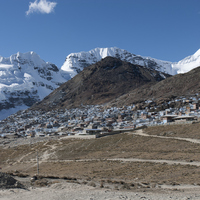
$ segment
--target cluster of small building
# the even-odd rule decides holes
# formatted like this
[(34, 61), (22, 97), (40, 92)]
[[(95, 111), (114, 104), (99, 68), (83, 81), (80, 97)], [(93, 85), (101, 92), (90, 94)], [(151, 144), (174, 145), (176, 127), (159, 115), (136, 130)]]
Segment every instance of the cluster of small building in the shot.
[(62, 109), (45, 112), (29, 110), (21, 111), (9, 117), (4, 120), (0, 121), (0, 135), (3, 137), (33, 137), (38, 136), (42, 137), (46, 136), (63, 135), (96, 135), (112, 133), (118, 133), (123, 131), (132, 130), (141, 126), (150, 126), (161, 125), (171, 123), (177, 123), (181, 122), (198, 120), (200, 116), (200, 108), (197, 99), (192, 98), (188, 100), (182, 98), (175, 101), (187, 101), (188, 105), (180, 108), (170, 108), (162, 111), (152, 112), (148, 109), (140, 110), (135, 110), (135, 105), (118, 108), (116, 107), (106, 108), (100, 105), (88, 106), (83, 106), (79, 108), (67, 110)]

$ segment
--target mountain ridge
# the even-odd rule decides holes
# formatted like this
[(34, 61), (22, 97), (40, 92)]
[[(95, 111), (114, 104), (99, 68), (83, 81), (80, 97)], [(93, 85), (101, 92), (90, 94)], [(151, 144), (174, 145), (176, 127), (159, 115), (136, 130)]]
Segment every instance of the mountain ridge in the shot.
[[(200, 85), (199, 81), (200, 77), (200, 67), (197, 67), (186, 73), (182, 74), (178, 74), (167, 78), (157, 83), (153, 84), (145, 85), (137, 89), (131, 90), (127, 96), (127, 94), (121, 95), (118, 99), (112, 100), (109, 104), (113, 106), (116, 106), (116, 101), (118, 106), (134, 104), (138, 104), (141, 109), (148, 107), (151, 103), (152, 102), (154, 102), (155, 107), (158, 106), (162, 108), (164, 104), (166, 105), (170, 102), (174, 102), (173, 104), (179, 103), (174, 100), (179, 99), (184, 97), (187, 98), (193, 96), (198, 96), (199, 100), (200, 98)], [(144, 102), (148, 100), (149, 102), (150, 100), (150, 104)]]
[[(175, 63), (137, 55), (131, 53), (125, 50), (114, 47), (111, 48), (98, 48), (91, 50), (88, 52), (73, 53), (68, 55), (64, 64), (60, 69), (54, 64), (43, 60), (34, 52), (21, 53), (19, 52), (7, 58), (0, 56), (0, 120), (22, 109), (26, 109), (35, 103), (40, 101), (63, 83), (69, 80), (77, 74), (81, 72), (84, 68), (95, 63), (108, 56), (111, 56), (136, 65), (140, 65), (147, 68), (167, 72), (170, 74), (174, 74), (186, 72), (196, 67), (200, 66), (200, 49), (194, 54), (185, 58), (180, 61)], [(164, 75), (161, 72), (160, 75)]]
[(51, 94), (44, 98), (44, 100), (38, 104), (33, 106), (33, 109), (45, 109), (66, 108), (79, 107), (81, 104), (86, 105), (104, 104), (128, 92), (133, 89), (138, 88), (146, 84), (153, 83), (163, 80), (170, 75), (151, 69), (141, 66), (132, 64), (113, 57), (106, 57), (100, 61), (84, 69), (78, 74), (74, 77), (65, 83), (61, 85), (58, 89), (54, 90)]
[(114, 57), (123, 60), (121, 61), (126, 61), (131, 63), (133, 64), (137, 64), (146, 67), (158, 70), (165, 73), (173, 74), (174, 72), (170, 71), (169, 67), (171, 64), (171, 62), (158, 60), (153, 58), (147, 57), (141, 57), (143, 56), (133, 54), (125, 50), (116, 47), (112, 47), (110, 48), (97, 48), (93, 49), (88, 52), (72, 53), (67, 56), (65, 61), (62, 67), (61, 68), (61, 72), (62, 76), (66, 78), (68, 80), (75, 76), (78, 73), (84, 69), (84, 68), (93, 64), (108, 56)]
[(183, 59), (178, 62), (163, 61), (161, 60), (149, 57), (140, 56), (140, 55), (133, 54), (123, 49), (122, 49), (115, 47), (112, 47), (108, 48), (96, 48), (86, 52), (83, 51), (78, 53), (72, 53), (67, 56), (65, 61), (60, 70), (63, 77), (68, 80), (75, 76), (75, 75), (81, 71), (86, 67), (99, 61), (107, 56), (115, 57), (128, 62), (157, 70), (171, 75), (175, 75), (179, 73), (185, 73), (191, 70), (200, 65), (200, 49), (195, 52), (194, 54)]

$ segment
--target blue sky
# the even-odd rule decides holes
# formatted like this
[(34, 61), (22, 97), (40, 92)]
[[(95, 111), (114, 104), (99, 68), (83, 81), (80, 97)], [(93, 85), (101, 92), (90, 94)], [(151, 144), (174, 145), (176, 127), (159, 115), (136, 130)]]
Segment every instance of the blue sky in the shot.
[(35, 51), (43, 60), (55, 63), (60, 69), (67, 55), (74, 52), (88, 51), (97, 47), (119, 47), (137, 55), (148, 56), (162, 60), (173, 61), (178, 61), (186, 57), (195, 53), (200, 47), (200, 0), (43, 0), (43, 6), (39, 0), (0, 0), (0, 39), (1, 43), (0, 48), (0, 56), (7, 57), (18, 52), (26, 53), (24, 52)]

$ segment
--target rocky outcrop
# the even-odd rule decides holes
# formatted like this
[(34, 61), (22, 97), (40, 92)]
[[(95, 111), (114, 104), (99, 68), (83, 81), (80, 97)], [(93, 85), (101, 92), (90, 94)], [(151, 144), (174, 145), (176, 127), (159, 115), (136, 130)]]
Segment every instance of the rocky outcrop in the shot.
[(24, 188), (24, 186), (19, 182), (15, 179), (9, 175), (5, 173), (0, 172), (0, 189), (4, 189), (17, 188)]

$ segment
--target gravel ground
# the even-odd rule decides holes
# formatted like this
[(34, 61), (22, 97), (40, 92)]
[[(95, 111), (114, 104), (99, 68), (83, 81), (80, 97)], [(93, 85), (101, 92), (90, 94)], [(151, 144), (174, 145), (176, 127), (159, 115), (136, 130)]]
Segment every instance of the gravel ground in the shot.
[[(76, 177), (84, 178), (86, 176), (102, 180), (105, 176), (111, 181), (113, 177), (122, 180), (127, 179), (135, 180), (136, 176), (140, 182), (144, 179), (151, 186), (156, 181), (156, 187), (127, 189), (125, 190), (118, 185), (118, 188), (105, 186), (102, 188), (87, 184), (70, 183), (63, 180), (52, 180), (53, 184), (48, 184), (44, 187), (39, 187), (34, 185), (30, 187), (31, 184), (27, 184), (27, 189), (6, 189), (0, 190), (0, 199), (21, 199), (56, 200), (64, 199), (81, 200), (106, 200), (131, 199), (166, 200), (170, 199), (183, 200), (195, 200), (200, 199), (199, 166), (199, 137), (191, 141), (185, 139), (185, 135), (181, 140), (176, 138), (168, 138), (165, 136), (151, 136), (150, 133), (145, 133), (146, 138), (140, 131), (136, 134), (131, 133), (130, 135), (123, 134), (97, 140), (79, 141), (81, 140), (64, 140), (52, 141), (59, 138), (54, 137), (38, 138), (20, 138), (16, 140), (8, 139), (0, 139), (1, 154), (2, 162), (2, 170), (7, 171), (13, 171), (18, 170), (23, 173), (31, 174), (35, 173), (36, 167), (35, 162), (35, 149), (40, 148), (40, 172), (59, 176)], [(8, 156), (8, 160), (3, 162), (3, 158)], [(30, 145), (38, 142), (44, 142), (37, 145)], [(162, 158), (166, 163), (159, 163)], [(66, 162), (74, 158), (74, 162)], [(107, 161), (101, 159), (107, 156)], [(76, 163), (76, 159), (83, 161)], [(167, 164), (168, 159), (172, 164)], [(178, 159), (180, 163), (175, 163)], [(114, 159), (120, 159), (118, 162)], [(99, 163), (98, 159), (102, 160)], [(177, 132), (176, 137), (179, 136)]]
[(17, 200), (15, 199), (25, 200), (29, 199), (30, 200), (61, 200), (65, 199), (76, 200), (195, 200), (200, 199), (200, 193), (199, 189), (191, 188), (188, 190), (180, 190), (172, 189), (174, 190), (165, 189), (154, 191), (148, 192), (150, 191), (128, 191), (112, 190), (104, 188), (100, 189), (89, 186), (70, 183), (56, 183), (49, 187), (35, 188), (29, 188), (29, 190), (16, 189), (8, 190), (0, 190), (0, 200)]
[(42, 137), (26, 138), (20, 138), (14, 139), (0, 138), (0, 147), (6, 148), (10, 148), (22, 145), (33, 144), (40, 142), (43, 142), (52, 140), (56, 140), (60, 137), (58, 136), (52, 136), (50, 137)]

